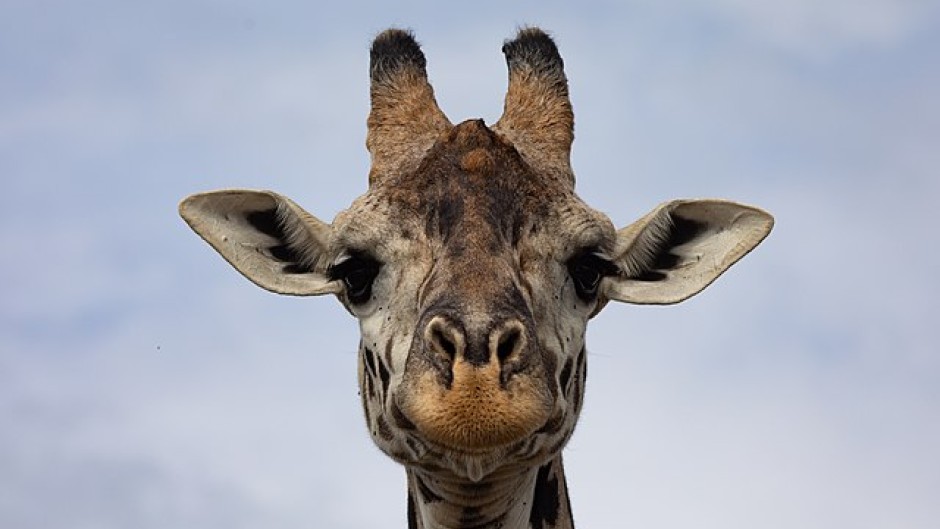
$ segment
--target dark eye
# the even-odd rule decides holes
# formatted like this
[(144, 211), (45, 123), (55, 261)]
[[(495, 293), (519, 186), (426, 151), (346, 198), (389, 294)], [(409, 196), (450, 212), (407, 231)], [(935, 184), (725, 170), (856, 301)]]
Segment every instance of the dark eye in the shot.
[(366, 254), (358, 252), (351, 252), (350, 257), (343, 261), (330, 267), (328, 274), (331, 280), (343, 280), (347, 297), (352, 304), (361, 304), (367, 301), (371, 294), (372, 286), (381, 266), (379, 262)]
[(567, 267), (579, 298), (586, 301), (592, 300), (596, 297), (599, 284), (604, 276), (617, 274), (617, 269), (614, 264), (598, 255), (593, 251), (587, 250), (568, 260)]

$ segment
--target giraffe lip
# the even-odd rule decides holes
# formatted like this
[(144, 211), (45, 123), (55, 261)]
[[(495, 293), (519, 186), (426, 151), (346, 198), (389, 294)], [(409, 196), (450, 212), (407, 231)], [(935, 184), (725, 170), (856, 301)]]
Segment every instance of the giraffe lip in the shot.
[(527, 439), (535, 435), (556, 432), (564, 425), (565, 419), (564, 415), (553, 414), (537, 429), (529, 434), (517, 439), (489, 446), (476, 448), (454, 444), (450, 444), (428, 438), (419, 429), (411, 435), (417, 434), (421, 442), (433, 452), (452, 454), (467, 457), (482, 457), (486, 456), (497, 457), (503, 457), (521, 447)]
[(391, 410), (396, 426), (408, 431), (407, 435), (418, 441), (433, 452), (453, 454), (460, 456), (477, 457), (491, 455), (497, 455), (518, 440), (478, 447), (470, 447), (453, 443), (447, 443), (437, 439), (432, 439), (424, 432), (420, 426), (414, 424), (410, 417), (404, 412), (402, 404), (395, 398)]
[(444, 443), (426, 438), (422, 441), (437, 451), (445, 452), (449, 454), (455, 454), (461, 456), (470, 456), (477, 457), (491, 455), (497, 455), (514, 443), (509, 442), (496, 445), (476, 448)]

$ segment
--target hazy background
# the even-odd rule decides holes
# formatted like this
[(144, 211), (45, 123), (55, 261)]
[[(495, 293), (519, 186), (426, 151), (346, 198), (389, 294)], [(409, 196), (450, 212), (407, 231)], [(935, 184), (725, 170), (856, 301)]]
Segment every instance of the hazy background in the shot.
[(938, 202), (940, 189), (940, 11), (934, 2), (901, 1), (673, 2), (403, 2), (158, 2), (4, 0), (0, 7), (0, 507), (0, 528), (405, 528), (404, 472), (372, 446), (360, 415), (355, 376), (356, 324), (333, 298), (279, 298), (249, 284), (185, 227), (175, 209), (186, 194), (222, 187), (272, 188), (286, 194), (323, 219), (330, 219), (366, 188), (367, 46), (387, 26), (413, 28), (424, 47), (440, 104), (454, 122), (479, 116), (491, 123), (500, 115), (507, 78), (500, 45), (521, 24), (536, 24), (552, 31), (565, 59), (578, 123), (573, 158), (581, 195), (622, 226), (671, 197), (720, 196), (760, 205), (776, 215), (777, 228), (763, 245), (698, 298), (671, 308), (611, 306), (594, 321), (588, 333), (590, 374), (585, 413), (566, 456), (574, 512), (581, 528), (768, 528), (833, 529), (936, 528), (940, 517), (940, 395)]

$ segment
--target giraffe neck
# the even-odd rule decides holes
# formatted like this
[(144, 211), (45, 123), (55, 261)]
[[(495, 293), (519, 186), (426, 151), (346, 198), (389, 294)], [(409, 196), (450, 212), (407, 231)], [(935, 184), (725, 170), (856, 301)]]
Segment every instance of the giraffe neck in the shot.
[(417, 468), (407, 468), (408, 490), (408, 529), (574, 529), (561, 455), (560, 454), (540, 467), (534, 467), (521, 472), (517, 469), (498, 471), (478, 482), (472, 482), (449, 475), (445, 476)]

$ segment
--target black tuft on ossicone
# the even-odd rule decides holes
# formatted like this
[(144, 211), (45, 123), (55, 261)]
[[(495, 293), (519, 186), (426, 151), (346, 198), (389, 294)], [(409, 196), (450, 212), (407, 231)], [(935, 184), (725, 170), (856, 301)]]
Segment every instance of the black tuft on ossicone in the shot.
[(426, 74), (426, 59), (413, 35), (410, 31), (398, 29), (388, 29), (379, 34), (373, 42), (370, 52), (370, 75), (373, 81), (381, 80), (389, 76), (399, 69), (405, 67), (412, 67), (418, 69), (422, 74)]
[(563, 61), (557, 47), (551, 38), (539, 28), (531, 27), (521, 29), (515, 39), (506, 41), (501, 49), (505, 55), (510, 72), (521, 67), (528, 67), (543, 75), (547, 74), (552, 75), (563, 74)]

